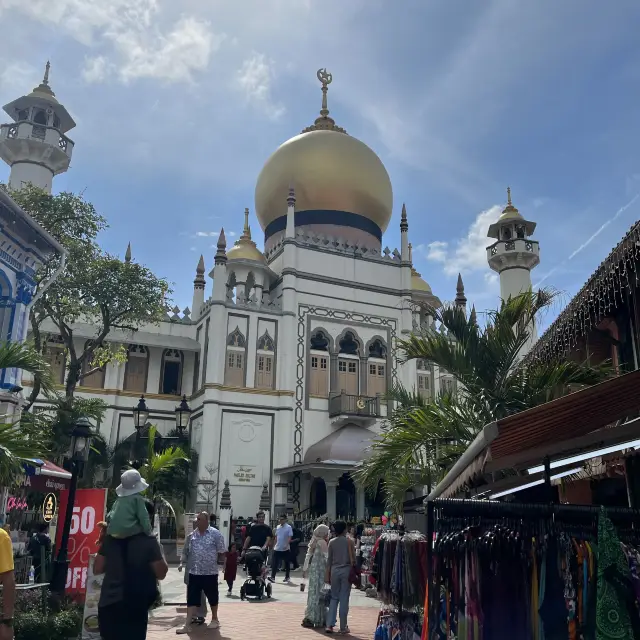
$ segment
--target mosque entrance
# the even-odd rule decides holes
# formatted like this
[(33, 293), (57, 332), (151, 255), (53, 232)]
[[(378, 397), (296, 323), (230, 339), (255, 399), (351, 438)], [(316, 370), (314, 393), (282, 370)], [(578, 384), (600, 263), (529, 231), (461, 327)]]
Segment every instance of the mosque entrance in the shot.
[(318, 516), (327, 513), (327, 497), (325, 481), (321, 478), (314, 478), (310, 490), (310, 514), (313, 516)]
[(340, 477), (336, 492), (336, 513), (338, 517), (350, 521), (356, 520), (356, 490), (354, 482), (349, 473), (345, 473)]

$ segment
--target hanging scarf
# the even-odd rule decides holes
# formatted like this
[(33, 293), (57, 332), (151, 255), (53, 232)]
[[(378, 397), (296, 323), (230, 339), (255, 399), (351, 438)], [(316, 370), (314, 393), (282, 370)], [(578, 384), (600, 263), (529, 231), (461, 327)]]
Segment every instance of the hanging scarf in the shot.
[(596, 640), (626, 640), (634, 637), (628, 612), (624, 602), (620, 598), (619, 593), (614, 584), (616, 577), (626, 580), (630, 578), (629, 569), (613, 524), (602, 507), (599, 517), (598, 534), (598, 549), (596, 625)]

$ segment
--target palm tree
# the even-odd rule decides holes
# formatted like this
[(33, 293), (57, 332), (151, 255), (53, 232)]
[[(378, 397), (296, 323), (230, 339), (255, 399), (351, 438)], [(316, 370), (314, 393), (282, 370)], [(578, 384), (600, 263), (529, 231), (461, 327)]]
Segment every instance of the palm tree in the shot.
[(182, 448), (178, 446), (172, 446), (165, 448), (160, 451), (156, 451), (156, 439), (157, 431), (156, 427), (152, 426), (149, 429), (147, 447), (147, 456), (145, 462), (139, 467), (139, 472), (149, 485), (150, 495), (154, 501), (160, 495), (157, 491), (157, 485), (163, 476), (176, 470), (178, 466), (189, 462), (189, 459)]
[(611, 373), (607, 366), (597, 368), (565, 360), (545, 362), (521, 359), (522, 350), (529, 340), (531, 328), (542, 312), (549, 307), (555, 298), (555, 293), (543, 289), (503, 301), (499, 309), (488, 313), (484, 327), (478, 326), (474, 313), (468, 318), (463, 310), (453, 304), (429, 311), (444, 330), (428, 329), (398, 341), (406, 360), (423, 359), (445, 370), (459, 382), (458, 394), (441, 396), (430, 402), (423, 400), (417, 393), (398, 387), (389, 392), (389, 405), (393, 407), (382, 435), (371, 447), (371, 455), (355, 473), (356, 480), (369, 491), (375, 491), (380, 479), (384, 479), (385, 497), (392, 507), (399, 508), (407, 490), (416, 485), (432, 486), (442, 477), (485, 425), (493, 421), (549, 401), (564, 394), (569, 384), (595, 384)]
[[(37, 430), (22, 427), (19, 416), (15, 420), (13, 416), (5, 416), (0, 423), (0, 485), (7, 486), (22, 474), (21, 459), (42, 457), (47, 450), (46, 441)], [(54, 387), (49, 365), (35, 349), (26, 343), (5, 342), (0, 344), (0, 369), (17, 369), (29, 373), (41, 381), (43, 393), (52, 394)]]

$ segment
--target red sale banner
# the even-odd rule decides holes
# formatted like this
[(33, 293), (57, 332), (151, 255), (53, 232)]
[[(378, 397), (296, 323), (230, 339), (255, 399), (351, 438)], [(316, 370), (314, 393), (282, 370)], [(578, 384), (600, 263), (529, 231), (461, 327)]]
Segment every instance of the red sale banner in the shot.
[[(97, 541), (99, 536), (97, 524), (105, 518), (107, 489), (78, 489), (75, 498), (71, 523), (68, 547), (68, 555), (69, 565), (66, 584), (66, 592), (71, 595), (78, 595), (85, 593), (90, 556), (98, 551)], [(58, 522), (56, 534), (56, 546), (59, 550), (69, 494), (69, 490), (62, 490), (59, 499)]]

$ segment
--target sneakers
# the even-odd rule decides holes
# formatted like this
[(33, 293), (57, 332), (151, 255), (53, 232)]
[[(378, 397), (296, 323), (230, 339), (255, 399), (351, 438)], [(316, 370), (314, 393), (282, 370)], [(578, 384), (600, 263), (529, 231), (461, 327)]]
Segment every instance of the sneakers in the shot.
[(220, 624), (218, 620), (212, 620), (209, 624), (207, 628), (212, 629), (218, 629), (220, 626)]
[(179, 635), (184, 635), (188, 634), (192, 632), (194, 628), (192, 624), (187, 624), (183, 627), (182, 627), (176, 629), (176, 634)]
[(286, 577), (285, 578), (283, 581), (283, 582), (288, 584), (289, 583), (291, 582), (290, 578)]
[(228, 598), (232, 597), (232, 591), (230, 590), (226, 593), (226, 597)]
[(270, 576), (267, 578), (270, 583), (275, 583), (275, 579), (272, 577)]

